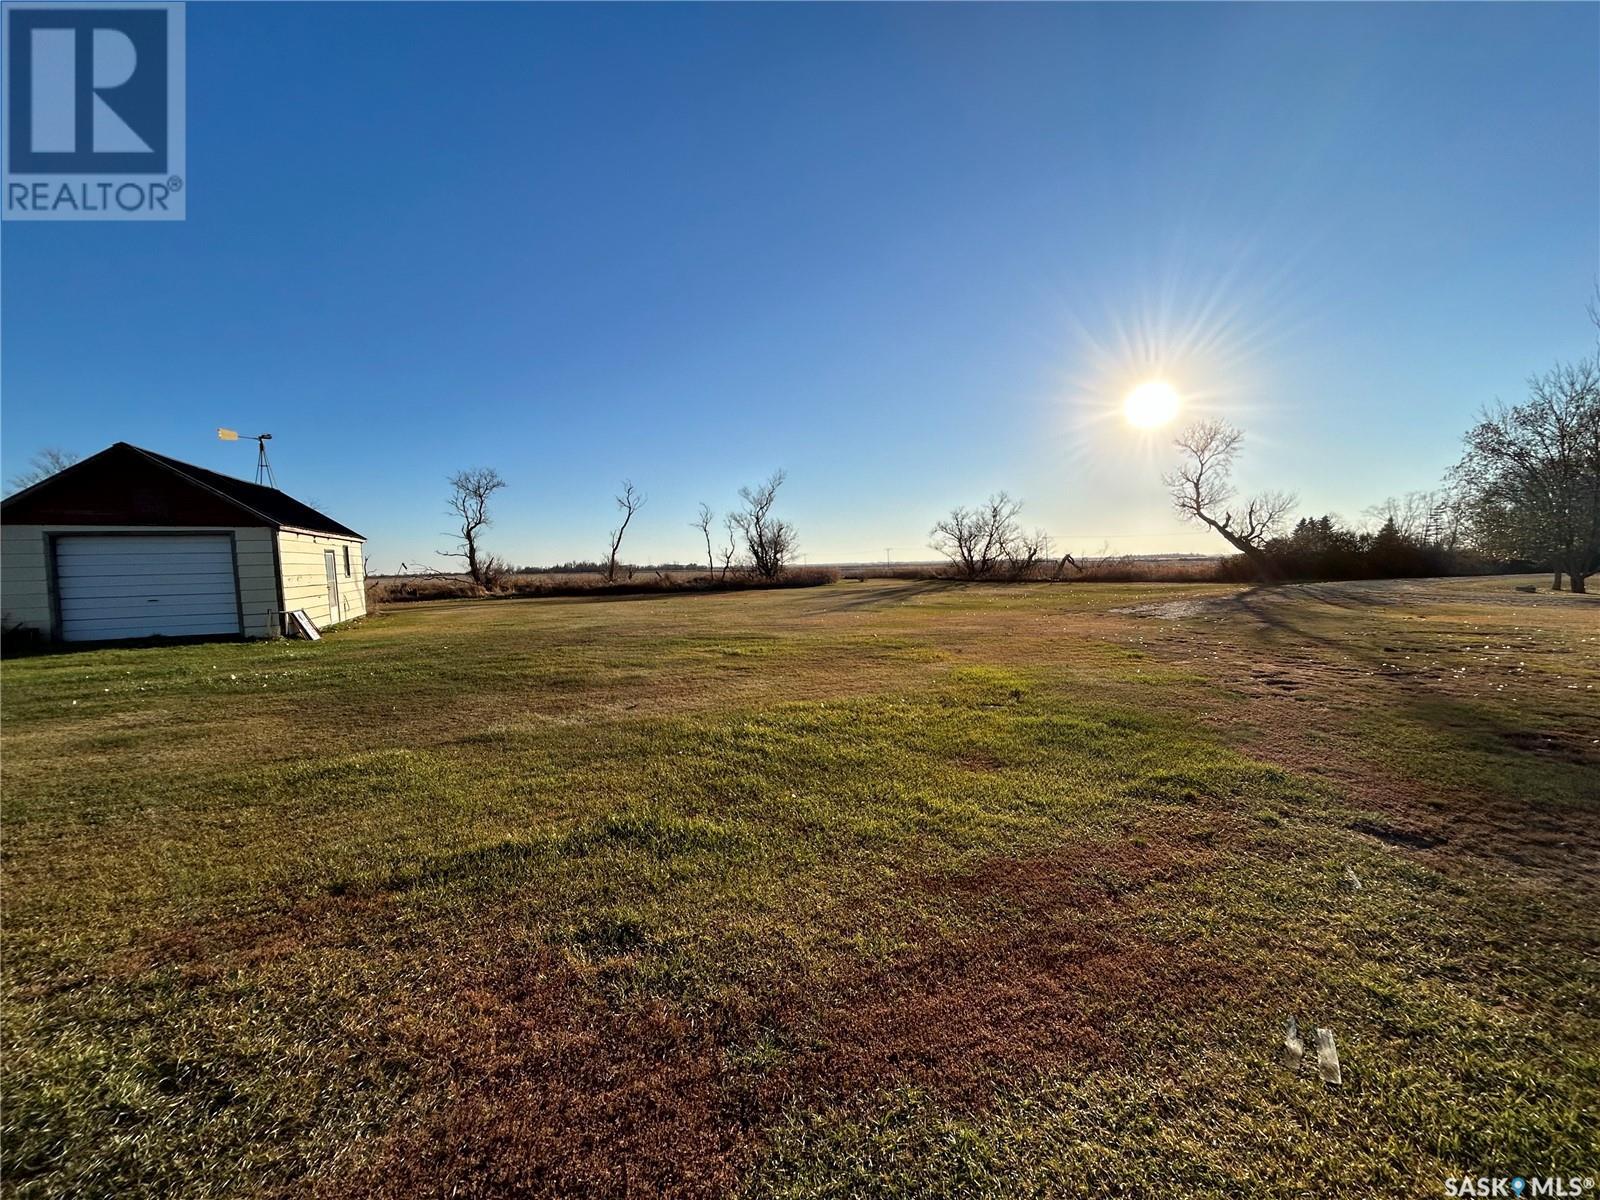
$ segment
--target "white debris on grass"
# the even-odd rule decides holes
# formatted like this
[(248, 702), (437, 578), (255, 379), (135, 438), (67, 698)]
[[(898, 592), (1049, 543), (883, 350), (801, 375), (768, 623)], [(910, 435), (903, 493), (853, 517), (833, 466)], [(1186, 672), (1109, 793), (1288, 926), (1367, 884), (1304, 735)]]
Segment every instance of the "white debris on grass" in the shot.
[(1299, 1067), (1304, 1051), (1304, 1045), (1299, 1033), (1297, 1022), (1291, 1015), (1286, 1021), (1286, 1031), (1280, 1051), (1280, 1055), (1284, 1065), (1292, 1069)]
[(1329, 1028), (1319, 1027), (1316, 1031), (1315, 1040), (1317, 1055), (1317, 1066), (1323, 1082), (1330, 1087), (1342, 1085), (1342, 1078), (1339, 1058), (1335, 1043), (1333, 1032)]

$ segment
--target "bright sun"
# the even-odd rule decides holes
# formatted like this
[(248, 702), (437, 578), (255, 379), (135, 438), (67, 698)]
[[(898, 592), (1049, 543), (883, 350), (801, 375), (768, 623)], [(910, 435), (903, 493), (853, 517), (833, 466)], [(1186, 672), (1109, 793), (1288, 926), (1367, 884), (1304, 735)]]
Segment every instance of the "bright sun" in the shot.
[(1130, 424), (1142, 429), (1153, 429), (1169, 423), (1176, 415), (1179, 405), (1179, 396), (1171, 384), (1158, 380), (1153, 380), (1141, 384), (1128, 394), (1124, 403), (1124, 413)]

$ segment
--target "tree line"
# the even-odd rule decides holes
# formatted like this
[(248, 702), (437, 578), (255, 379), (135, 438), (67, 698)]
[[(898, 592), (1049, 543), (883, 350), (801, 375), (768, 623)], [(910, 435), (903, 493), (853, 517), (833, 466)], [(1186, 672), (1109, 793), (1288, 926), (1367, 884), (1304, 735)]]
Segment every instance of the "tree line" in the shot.
[[(740, 487), (737, 506), (724, 515), (719, 527), (715, 511), (703, 501), (692, 524), (704, 538), (708, 576), (725, 583), (733, 571), (763, 581), (778, 581), (790, 569), (798, 553), (799, 541), (793, 524), (775, 513), (778, 494), (788, 475), (778, 468), (759, 484)], [(438, 554), (459, 562), (474, 585), (495, 591), (515, 572), (505, 560), (485, 549), (482, 535), (492, 523), (490, 501), (507, 484), (492, 467), (463, 470), (450, 477), (449, 514), (456, 519), (455, 546)], [(610, 584), (616, 581), (622, 544), (630, 524), (648, 500), (628, 479), (613, 499), (621, 520), (609, 533), (605, 557), (594, 565)], [(720, 529), (714, 545), (712, 529)]]
[(1214, 419), (1195, 423), (1176, 438), (1181, 460), (1164, 478), (1177, 513), (1222, 535), (1261, 580), (1414, 576), (1452, 573), (1467, 555), (1505, 566), (1550, 569), (1553, 589), (1560, 591), (1564, 576), (1573, 592), (1586, 592), (1586, 580), (1600, 568), (1600, 352), (1531, 377), (1525, 402), (1488, 407), (1464, 436), (1462, 457), (1438, 490), (1387, 502), (1375, 512), (1384, 519), (1375, 533), (1356, 532), (1329, 516), (1301, 519), (1287, 534), (1283, 530), (1297, 501), (1292, 493), (1270, 491), (1241, 499), (1232, 483), (1232, 469), (1243, 439), (1242, 431)]
[[(1292, 491), (1272, 490), (1241, 496), (1233, 475), (1246, 437), (1241, 429), (1215, 417), (1196, 421), (1175, 437), (1176, 463), (1161, 479), (1178, 517), (1217, 533), (1237, 554), (1224, 564), (1224, 576), (1260, 580), (1377, 578), (1449, 574), (1472, 565), (1549, 569), (1557, 591), (1564, 580), (1577, 593), (1600, 567), (1600, 352), (1531, 377), (1525, 402), (1488, 407), (1464, 436), (1462, 457), (1439, 488), (1387, 500), (1367, 512), (1369, 529), (1354, 529), (1332, 514), (1301, 517), (1290, 526), (1299, 499)], [(930, 547), (948, 560), (947, 574), (966, 579), (1068, 579), (1083, 570), (1071, 554), (1051, 555), (1049, 535), (1022, 525), (1022, 503), (1002, 490), (976, 506), (956, 506), (930, 529)], [(800, 542), (793, 524), (775, 513), (786, 474), (780, 468), (758, 484), (740, 488), (737, 505), (721, 517), (704, 502), (689, 525), (701, 534), (709, 579), (726, 583), (732, 573), (758, 581), (776, 581), (793, 565)], [(475, 585), (494, 591), (513, 570), (482, 546), (492, 497), (507, 485), (494, 469), (478, 468), (451, 476), (450, 512), (456, 519), (456, 545), (440, 554), (460, 562)], [(648, 498), (626, 479), (614, 500), (619, 519), (596, 566), (610, 583), (616, 580), (624, 537)]]
[[(1600, 569), (1600, 355), (1596, 354), (1531, 377), (1527, 401), (1486, 409), (1464, 436), (1463, 456), (1439, 488), (1387, 500), (1367, 511), (1369, 529), (1353, 528), (1334, 515), (1304, 516), (1289, 526), (1299, 498), (1291, 491), (1274, 490), (1241, 496), (1233, 475), (1244, 442), (1244, 431), (1220, 419), (1197, 420), (1176, 436), (1177, 462), (1161, 479), (1179, 518), (1215, 531), (1237, 554), (1223, 566), (1223, 576), (1264, 581), (1412, 577), (1449, 574), (1474, 567), (1549, 568), (1556, 591), (1565, 579), (1574, 592), (1585, 592), (1587, 579)], [(1043, 531), (1026, 532), (1020, 520), (1021, 503), (1002, 491), (978, 506), (956, 508), (931, 528), (931, 546), (949, 560), (951, 573), (965, 579), (1070, 578), (1079, 564), (1068, 554), (1051, 560)]]

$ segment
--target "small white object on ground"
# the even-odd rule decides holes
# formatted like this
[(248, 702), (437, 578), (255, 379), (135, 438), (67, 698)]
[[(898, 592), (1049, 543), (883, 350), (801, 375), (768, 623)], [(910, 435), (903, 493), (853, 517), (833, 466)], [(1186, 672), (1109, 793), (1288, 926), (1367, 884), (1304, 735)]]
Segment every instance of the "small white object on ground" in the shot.
[(1291, 1016), (1287, 1019), (1286, 1032), (1282, 1046), (1281, 1054), (1285, 1066), (1297, 1068), (1303, 1056), (1304, 1047), (1295, 1018)]
[(1357, 874), (1352, 866), (1347, 866), (1345, 876), (1353, 890), (1362, 890), (1363, 886)]
[(1340, 1086), (1342, 1082), (1341, 1070), (1333, 1033), (1330, 1029), (1318, 1027), (1315, 1038), (1318, 1068), (1324, 1083), (1329, 1086)]

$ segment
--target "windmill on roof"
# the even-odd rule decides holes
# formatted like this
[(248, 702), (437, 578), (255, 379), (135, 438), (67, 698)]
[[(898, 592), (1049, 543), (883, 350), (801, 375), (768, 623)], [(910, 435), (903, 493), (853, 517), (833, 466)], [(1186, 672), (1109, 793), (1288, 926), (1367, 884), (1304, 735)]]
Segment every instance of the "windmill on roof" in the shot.
[[(276, 481), (268, 457), (265, 443), (273, 437), (269, 432), (242, 439), (245, 440), (255, 440), (258, 445), (258, 452), (255, 483), (277, 489)], [(238, 441), (242, 438), (237, 431), (218, 427), (217, 434), (220, 441)]]

